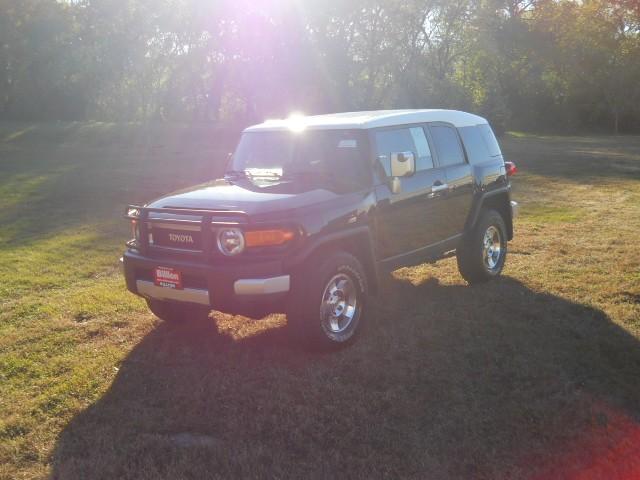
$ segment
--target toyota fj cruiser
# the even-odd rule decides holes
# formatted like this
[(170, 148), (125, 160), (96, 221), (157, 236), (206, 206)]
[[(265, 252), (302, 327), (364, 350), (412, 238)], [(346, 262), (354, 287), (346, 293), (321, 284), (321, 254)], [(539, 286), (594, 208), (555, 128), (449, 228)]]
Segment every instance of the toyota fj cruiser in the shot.
[(277, 311), (287, 313), (289, 326), (295, 331), (326, 346), (346, 343), (354, 337), (364, 320), (368, 297), (377, 293), (380, 275), (395, 269), (456, 255), (460, 273), (470, 283), (487, 281), (499, 275), (504, 265), (517, 206), (510, 198), (510, 177), (516, 166), (504, 160), (492, 129), (484, 118), (464, 112), (445, 110), (407, 110), (344, 113), (274, 120), (245, 129), (223, 178), (163, 197), (144, 206), (127, 206), (126, 215), (132, 222), (133, 235), (122, 258), (128, 290), (145, 298), (151, 311), (166, 322), (207, 315), (211, 309), (258, 318)]

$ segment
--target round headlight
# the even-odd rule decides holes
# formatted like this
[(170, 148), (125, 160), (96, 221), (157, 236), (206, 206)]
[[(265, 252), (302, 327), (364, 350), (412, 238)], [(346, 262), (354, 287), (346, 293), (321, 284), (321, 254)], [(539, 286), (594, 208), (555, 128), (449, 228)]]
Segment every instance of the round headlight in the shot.
[(219, 249), (225, 256), (233, 256), (242, 252), (245, 247), (245, 242), (243, 234), (241, 230), (236, 228), (223, 228), (218, 233), (217, 241)]

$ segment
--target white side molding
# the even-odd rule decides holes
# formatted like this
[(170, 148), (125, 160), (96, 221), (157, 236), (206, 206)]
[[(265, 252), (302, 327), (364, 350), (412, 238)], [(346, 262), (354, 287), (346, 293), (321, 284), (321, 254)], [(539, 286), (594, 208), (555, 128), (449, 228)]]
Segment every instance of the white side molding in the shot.
[(241, 279), (234, 282), (234, 292), (238, 295), (259, 295), (288, 292), (290, 288), (290, 275), (284, 275), (284, 276), (262, 279)]

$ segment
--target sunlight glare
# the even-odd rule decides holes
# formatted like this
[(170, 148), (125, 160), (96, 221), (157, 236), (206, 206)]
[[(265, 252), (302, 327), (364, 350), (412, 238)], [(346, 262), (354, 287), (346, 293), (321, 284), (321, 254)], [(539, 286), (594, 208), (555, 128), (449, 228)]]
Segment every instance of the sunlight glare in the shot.
[(297, 132), (296, 133), (304, 131), (306, 128), (305, 118), (304, 114), (297, 112), (293, 112), (287, 119), (289, 129), (293, 132)]

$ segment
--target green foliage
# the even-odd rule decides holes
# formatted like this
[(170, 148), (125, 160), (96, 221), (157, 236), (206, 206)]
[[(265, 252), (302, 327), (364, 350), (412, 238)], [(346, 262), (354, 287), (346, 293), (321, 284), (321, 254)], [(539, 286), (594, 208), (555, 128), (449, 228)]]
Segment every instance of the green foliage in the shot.
[(553, 130), (599, 129), (632, 131), (640, 129), (640, 12), (634, 0), (404, 0), (328, 0), (323, 2), (226, 0), (212, 2), (205, 0), (0, 0), (0, 118), (18, 119), (219, 121), (245, 123), (297, 110), (311, 113), (354, 109), (440, 107), (467, 109), (487, 115), (498, 129)]

